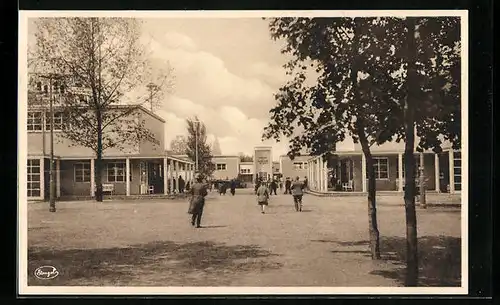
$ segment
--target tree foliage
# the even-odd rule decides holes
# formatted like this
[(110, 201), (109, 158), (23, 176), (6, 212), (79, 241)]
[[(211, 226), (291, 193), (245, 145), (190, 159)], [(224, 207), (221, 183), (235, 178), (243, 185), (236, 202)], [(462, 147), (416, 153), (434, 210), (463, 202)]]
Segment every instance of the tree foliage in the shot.
[[(202, 122), (195, 116), (194, 118), (186, 120), (188, 132), (187, 145), (187, 150), (186, 152), (189, 158), (194, 162), (198, 162), (198, 168), (197, 172), (201, 174), (203, 177), (210, 178), (214, 170), (214, 165), (212, 162), (212, 157), (211, 146), (207, 142), (206, 125)], [(198, 157), (196, 161), (196, 151)]]
[[(286, 44), (282, 52), (291, 55), (292, 59), (285, 66), (290, 79), (276, 94), (277, 105), (270, 110), (271, 119), (262, 136), (266, 139), (273, 138), (278, 141), (284, 136), (291, 140), (289, 155), (297, 155), (305, 145), (312, 154), (329, 156), (335, 148), (335, 144), (349, 136), (360, 143), (367, 160), (370, 233), (376, 231), (376, 222), (374, 174), (372, 168), (370, 146), (390, 141), (413, 140), (414, 130), (418, 136), (417, 150), (430, 149), (439, 152), (444, 139), (451, 141), (454, 148), (460, 147), (460, 47), (459, 18), (450, 17), (406, 18), (385, 17), (359, 18), (278, 18), (270, 20), (270, 31), (273, 39), (284, 39)], [(414, 181), (407, 180), (404, 198), (411, 198), (414, 205)], [(405, 165), (408, 174), (412, 158), (406, 158)], [(408, 148), (413, 157), (413, 141)], [(377, 255), (372, 241), (372, 257)], [(413, 29), (409, 27), (409, 21), (416, 23)], [(409, 103), (412, 107), (411, 116), (407, 110)], [(413, 40), (412, 49), (407, 44)]]
[(241, 153), (239, 154), (240, 162), (253, 162), (253, 156), (244, 154), (245, 153)]
[(179, 155), (183, 155), (186, 154), (188, 147), (188, 142), (187, 137), (183, 136), (176, 136), (176, 138), (171, 141), (170, 144), (170, 148), (173, 154)]
[[(146, 57), (146, 48), (140, 39), (140, 22), (131, 18), (64, 18), (41, 18), (36, 21), (36, 46), (30, 50), (28, 66), (34, 75), (51, 76), (51, 93), (56, 93), (56, 106), (65, 115), (65, 123), (62, 133), (64, 138), (70, 139), (73, 145), (91, 148), (96, 154), (96, 199), (102, 202), (102, 153), (109, 148), (127, 149), (145, 141), (159, 142), (146, 126), (139, 107), (170, 89), (171, 81), (169, 66), (152, 70), (150, 62)], [(146, 86), (150, 83), (157, 84), (152, 92)]]

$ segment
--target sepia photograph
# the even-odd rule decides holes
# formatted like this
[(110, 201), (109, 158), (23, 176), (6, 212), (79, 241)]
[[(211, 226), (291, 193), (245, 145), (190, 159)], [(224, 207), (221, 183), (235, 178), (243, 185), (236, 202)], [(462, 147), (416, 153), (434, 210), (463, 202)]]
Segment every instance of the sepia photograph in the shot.
[(187, 295), (216, 294), (466, 294), (468, 282), (468, 124), (468, 16), (467, 11), (364, 11), (19, 11), (18, 190), (18, 283), (20, 295), (41, 294), (139, 294)]

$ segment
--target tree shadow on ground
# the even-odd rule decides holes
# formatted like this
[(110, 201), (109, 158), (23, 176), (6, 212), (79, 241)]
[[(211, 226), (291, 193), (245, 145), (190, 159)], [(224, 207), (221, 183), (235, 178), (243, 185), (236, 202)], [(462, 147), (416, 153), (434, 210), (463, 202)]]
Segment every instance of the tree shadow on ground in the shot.
[[(419, 238), (418, 248), (419, 254), (419, 286), (456, 287), (461, 285), (461, 239), (457, 237), (445, 236), (424, 236)], [(406, 271), (405, 267), (406, 261), (406, 238), (400, 237), (380, 237), (380, 251), (383, 260), (392, 262), (393, 269), (389, 270), (385, 269), (372, 271), (371, 274), (378, 275), (398, 281), (402, 285), (404, 285)], [(352, 241), (346, 242), (333, 240), (324, 239), (312, 241), (327, 243), (333, 243), (343, 247), (349, 248), (362, 246), (363, 248), (369, 246), (369, 241)], [(370, 251), (357, 249), (341, 249), (339, 250), (332, 250), (331, 252), (336, 254), (340, 253), (361, 254), (369, 258), (370, 256)]]
[[(55, 250), (44, 248), (28, 248), (28, 285), (82, 285), (97, 286), (108, 285), (119, 286), (123, 285), (146, 286), (226, 286), (230, 284), (231, 276), (237, 276), (249, 271), (260, 271), (275, 268), (280, 268), (282, 265), (269, 259), (277, 255), (254, 246), (245, 246), (241, 245), (231, 246), (210, 242), (198, 242), (179, 244), (168, 241), (159, 241), (138, 245), (134, 245), (124, 248), (75, 249)], [(41, 266), (55, 266), (60, 274), (52, 280), (38, 280), (34, 275), (35, 269)]]
[[(461, 239), (457, 237), (445, 236), (424, 236), (419, 238), (418, 242), (419, 274), (419, 286), (457, 287), (461, 285)], [(383, 259), (400, 262), (403, 267), (398, 267), (394, 270), (376, 270), (371, 273), (397, 280), (399, 283), (404, 284), (406, 271), (404, 267), (406, 263), (406, 238), (396, 237), (383, 237), (380, 244)]]

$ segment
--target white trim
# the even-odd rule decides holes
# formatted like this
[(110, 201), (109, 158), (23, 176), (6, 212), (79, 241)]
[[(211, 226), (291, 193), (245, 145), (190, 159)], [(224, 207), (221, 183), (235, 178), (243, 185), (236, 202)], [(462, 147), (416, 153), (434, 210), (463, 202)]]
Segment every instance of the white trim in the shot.
[[(42, 132), (44, 128), (44, 112), (40, 110), (41, 111), (35, 110), (37, 111), (29, 110), (27, 114), (27, 118), (26, 127), (28, 133), (31, 132)], [(28, 126), (38, 126), (38, 124), (30, 124), (30, 119), (34, 120), (34, 118), (30, 117), (30, 114), (34, 114), (36, 113), (40, 114), (40, 129), (34, 129), (32, 130), (28, 129)]]
[[(40, 200), (44, 198), (44, 182), (45, 184), (44, 177), (44, 159), (42, 158), (28, 158), (26, 164), (26, 169), (35, 167), (33, 166), (28, 166), (28, 163), (34, 161), (34, 160), (38, 160), (39, 164), (38, 166), (39, 170), (39, 188), (38, 188), (40, 193), (39, 196), (28, 196), (26, 197), (30, 200)], [(33, 176), (33, 174), (28, 173), (28, 170), (26, 173), (26, 195), (30, 189), (28, 186), (28, 182), (34, 182), (30, 180), (29, 181), (28, 176)], [(36, 189), (30, 188), (32, 189), (30, 190), (38, 190)]]

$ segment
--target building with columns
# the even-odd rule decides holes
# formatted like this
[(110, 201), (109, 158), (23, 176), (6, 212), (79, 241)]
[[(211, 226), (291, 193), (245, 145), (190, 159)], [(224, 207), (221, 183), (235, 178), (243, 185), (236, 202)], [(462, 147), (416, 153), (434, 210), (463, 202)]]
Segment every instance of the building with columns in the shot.
[[(129, 114), (133, 119), (137, 118), (144, 122), (144, 126), (154, 135), (155, 141), (145, 141), (123, 149), (111, 148), (106, 149), (103, 154), (102, 181), (105, 194), (126, 196), (139, 195), (168, 194), (179, 190), (179, 176), (183, 176), (184, 181), (192, 181), (194, 177), (194, 163), (184, 158), (167, 153), (164, 148), (165, 139), (164, 128), (165, 120), (143, 107), (134, 106), (134, 110)], [(96, 158), (95, 154), (91, 149), (70, 141), (62, 133), (62, 126), (65, 122), (63, 114), (58, 110), (57, 103), (54, 103), (54, 140), (53, 144), (56, 192), (56, 198), (93, 197), (95, 194)], [(26, 189), (29, 200), (44, 200), (49, 198), (50, 142), (50, 125), (47, 96), (43, 93), (47, 91), (47, 85), (39, 81), (32, 81), (29, 90), (32, 97), (37, 96), (37, 103), (28, 103), (27, 123), (25, 122), (27, 137), (27, 178)], [(54, 86), (52, 91), (55, 102), (59, 98), (58, 94), (64, 94), (59, 87)], [(72, 90), (69, 86), (66, 90)]]
[[(311, 190), (322, 192), (333, 191), (367, 192), (367, 183), (366, 160), (359, 144), (349, 143), (339, 143), (332, 157), (325, 159), (321, 156), (310, 157), (307, 163), (307, 175)], [(461, 154), (459, 150), (453, 150), (450, 143), (444, 143), (443, 152), (438, 154), (428, 151), (421, 153), (415, 153), (416, 173), (418, 178), (420, 165), (423, 164), (425, 180), (427, 190), (443, 193), (459, 193), (462, 187), (461, 178), (462, 169)], [(372, 145), (371, 150), (374, 160), (374, 167), (376, 179), (376, 191), (387, 191), (402, 192), (404, 185), (404, 143), (391, 142), (380, 145)]]

